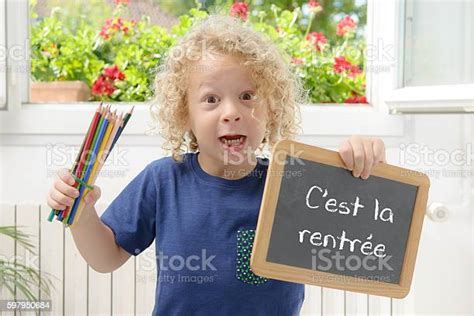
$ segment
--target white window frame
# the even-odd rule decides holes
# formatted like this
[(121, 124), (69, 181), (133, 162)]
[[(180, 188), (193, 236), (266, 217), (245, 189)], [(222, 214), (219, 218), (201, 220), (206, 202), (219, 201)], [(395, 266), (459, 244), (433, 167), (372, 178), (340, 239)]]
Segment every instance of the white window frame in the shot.
[(6, 56), (8, 52), (6, 48), (6, 15), (5, 17), (6, 1), (4, 0), (0, 0), (0, 109), (4, 109), (7, 103), (6, 84), (7, 65), (6, 60)]
[[(388, 107), (384, 100), (387, 87), (392, 87), (395, 79), (395, 67), (390, 67), (389, 71), (380, 73), (370, 72), (366, 73), (367, 85), (367, 98), (370, 105), (358, 104), (352, 105), (303, 105), (301, 108), (303, 135), (342, 136), (355, 134), (360, 135), (389, 136), (404, 136), (405, 117), (397, 115), (390, 115)], [(31, 104), (27, 103), (29, 91), (29, 73), (17, 73), (7, 79), (8, 89), (15, 94), (9, 99), (8, 110), (0, 114), (1, 122), (0, 134), (31, 134), (80, 135), (84, 132), (98, 103), (52, 104)], [(384, 1), (368, 0), (367, 37), (367, 46), (377, 46), (380, 39), (387, 45), (396, 45), (395, 28), (399, 17), (398, 2), (394, 0)], [(28, 49), (21, 43), (29, 43), (28, 36), (29, 25), (27, 0), (7, 0), (7, 30), (9, 46), (18, 45), (24, 49)], [(123, 134), (134, 135), (143, 135), (145, 130), (145, 122), (150, 121), (148, 107), (138, 103), (133, 117)], [(120, 110), (128, 108), (129, 104), (116, 103), (112, 106)], [(370, 67), (379, 60), (369, 60), (365, 63)], [(396, 60), (388, 61), (396, 65)]]
[[(413, 11), (410, 4), (400, 0), (400, 33), (398, 34), (400, 46), (400, 58), (398, 74), (395, 85), (386, 101), (389, 107), (391, 113), (457, 113), (474, 112), (474, 84), (438, 85), (424, 86), (404, 87), (403, 80), (403, 65), (404, 38), (405, 12)], [(470, 54), (466, 54), (466, 58), (462, 63), (469, 69), (474, 66), (472, 55), (474, 52), (470, 52)], [(472, 6), (467, 6), (464, 12), (467, 22), (474, 23), (471, 18), (474, 14)], [(470, 43), (474, 34), (471, 34), (471, 28), (467, 27), (464, 36), (466, 43)], [(471, 46), (466, 44), (466, 49)]]

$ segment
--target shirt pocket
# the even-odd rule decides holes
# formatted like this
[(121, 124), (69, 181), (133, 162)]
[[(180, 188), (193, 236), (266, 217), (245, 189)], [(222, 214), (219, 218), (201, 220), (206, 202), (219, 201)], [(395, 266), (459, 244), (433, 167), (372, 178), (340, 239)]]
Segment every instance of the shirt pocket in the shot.
[(236, 278), (241, 281), (245, 283), (255, 285), (259, 285), (267, 282), (268, 279), (257, 275), (252, 272), (250, 266), (250, 260), (255, 234), (255, 230), (251, 229), (242, 229), (237, 231), (236, 238), (237, 248), (236, 259)]

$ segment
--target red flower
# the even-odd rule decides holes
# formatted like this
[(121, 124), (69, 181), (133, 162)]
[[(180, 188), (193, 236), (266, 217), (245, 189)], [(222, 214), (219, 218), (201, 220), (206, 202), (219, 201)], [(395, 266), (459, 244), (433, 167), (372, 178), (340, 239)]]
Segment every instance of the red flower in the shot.
[(361, 70), (357, 65), (352, 65), (350, 69), (349, 70), (349, 77), (354, 77), (363, 72)]
[(110, 38), (108, 31), (111, 25), (113, 20), (111, 19), (106, 19), (104, 26), (102, 28), (100, 33), (98, 34), (106, 40)]
[(116, 22), (112, 24), (112, 28), (116, 30), (120, 30), (121, 29), (123, 25), (123, 21), (121, 17), (119, 17)]
[(124, 4), (122, 5), (127, 5), (129, 4), (129, 0), (114, 0), (115, 4), (117, 5)]
[(113, 66), (105, 68), (103, 72), (103, 75), (107, 78), (113, 80), (124, 80), (125, 78), (125, 74), (120, 71), (117, 65), (113, 65)]
[(343, 57), (335, 57), (334, 62), (334, 72), (336, 73), (340, 73), (350, 69), (352, 65), (352, 64)]
[(111, 96), (116, 89), (114, 85), (115, 80), (125, 80), (125, 74), (120, 71), (117, 65), (113, 65), (104, 69), (103, 73), (96, 80), (93, 84), (92, 89), (92, 94), (100, 96), (103, 95)]
[(291, 62), (296, 65), (303, 64), (304, 62), (305, 61), (301, 58), (297, 57), (292, 57), (292, 61)]
[[(100, 36), (106, 40), (107, 40), (111, 37), (110, 36), (120, 31), (125, 32), (123, 33), (128, 34), (129, 30), (129, 27), (124, 25), (124, 20), (120, 17), (116, 18), (118, 19), (107, 19), (99, 34)], [(134, 26), (136, 25), (136, 22), (132, 21), (131, 20), (131, 25)]]
[(319, 12), (323, 9), (321, 5), (318, 1), (312, 0), (310, 0), (308, 3), (309, 8), (312, 13), (317, 13)]
[(361, 96), (353, 95), (345, 100), (344, 103), (368, 103), (367, 100), (366, 96)]
[(233, 4), (230, 10), (230, 15), (233, 16), (239, 16), (243, 21), (247, 20), (248, 14), (248, 4), (244, 2), (237, 2)]
[(350, 16), (346, 16), (338, 23), (337, 28), (336, 34), (339, 36), (344, 36), (347, 32), (351, 32), (352, 31), (357, 27), (357, 24)]
[(102, 29), (100, 33), (99, 34), (100, 36), (106, 40), (108, 40), (110, 36), (108, 34), (106, 29)]
[(99, 76), (99, 78), (93, 83), (92, 90), (92, 94), (95, 95), (102, 95), (106, 94), (107, 96), (111, 96), (115, 90), (115, 87), (113, 86), (113, 82), (107, 78), (103, 76)]
[(317, 51), (320, 51), (327, 42), (327, 38), (325, 36), (322, 32), (311, 32), (306, 36), (306, 40), (307, 40), (315, 47)]
[(349, 76), (350, 77), (354, 77), (362, 72), (360, 68), (356, 65), (352, 64), (343, 57), (335, 57), (334, 62), (334, 66), (333, 68), (335, 73), (341, 73), (347, 71)]

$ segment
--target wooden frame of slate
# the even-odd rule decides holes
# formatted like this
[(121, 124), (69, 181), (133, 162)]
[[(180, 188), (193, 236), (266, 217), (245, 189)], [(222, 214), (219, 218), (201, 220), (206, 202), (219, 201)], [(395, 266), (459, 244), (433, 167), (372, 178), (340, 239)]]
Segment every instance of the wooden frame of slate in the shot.
[[(428, 177), (422, 173), (382, 163), (376, 164), (367, 180), (353, 177), (351, 172), (344, 168), (340, 153), (284, 139), (274, 146), (268, 170), (250, 262), (251, 270), (257, 275), (274, 279), (403, 299), (409, 292), (411, 285), (430, 183)], [(336, 260), (338, 254), (343, 256), (338, 267)], [(369, 259), (378, 262), (369, 268)], [(327, 255), (326, 261), (319, 257), (322, 253)], [(371, 270), (375, 266), (377, 271)]]

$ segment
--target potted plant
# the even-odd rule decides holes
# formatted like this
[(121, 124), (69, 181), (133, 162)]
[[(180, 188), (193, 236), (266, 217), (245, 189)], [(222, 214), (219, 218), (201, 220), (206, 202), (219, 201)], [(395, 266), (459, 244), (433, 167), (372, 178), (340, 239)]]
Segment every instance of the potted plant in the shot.
[(90, 88), (82, 81), (77, 80), (73, 81), (62, 81), (40, 82), (31, 82), (30, 102), (34, 103), (45, 102), (63, 102), (84, 101), (88, 101), (91, 96)]
[(93, 44), (96, 34), (95, 30), (84, 21), (79, 24), (76, 30), (72, 30), (64, 26), (60, 16), (61, 8), (54, 8), (50, 16), (45, 18), (32, 27), (31, 48), (31, 71), (32, 77), (30, 102), (47, 102), (88, 101), (91, 97), (90, 87), (97, 74), (103, 69), (104, 62), (93, 53)]
[[(144, 16), (137, 22), (128, 17), (129, 0), (114, 0), (116, 5), (111, 15), (100, 15), (104, 20), (98, 18), (86, 24), (84, 19), (64, 19), (59, 8), (53, 9), (52, 14), (32, 27), (32, 76), (35, 81), (32, 85), (31, 101), (122, 101), (129, 102), (149, 100), (153, 95), (153, 83), (160, 60), (195, 21), (206, 17), (208, 12), (199, 5), (179, 17), (179, 22), (168, 31), (161, 26), (150, 24), (150, 17)], [(322, 5), (315, 0), (311, 0), (303, 4), (304, 11), (298, 6), (291, 11), (283, 9), (273, 4), (266, 10), (257, 7), (253, 9), (245, 2), (235, 2), (221, 8), (228, 14), (238, 17), (273, 40), (290, 58), (289, 62), (309, 93), (309, 102), (314, 104), (329, 103), (368, 103), (365, 94), (365, 67), (364, 56), (365, 44), (358, 30), (358, 19), (354, 14), (341, 16), (335, 21)], [(331, 22), (323, 29), (315, 22), (325, 13)], [(81, 83), (61, 83), (73, 80)]]
[(145, 16), (139, 21), (128, 19), (125, 15), (126, 6), (120, 5), (114, 12), (114, 17), (106, 19), (94, 43), (94, 52), (105, 64), (104, 68), (97, 75), (92, 85), (92, 91), (93, 99), (99, 101), (147, 101), (153, 96), (153, 85), (157, 67), (161, 59), (176, 40), (172, 33), (160, 26), (151, 24), (150, 18)]

